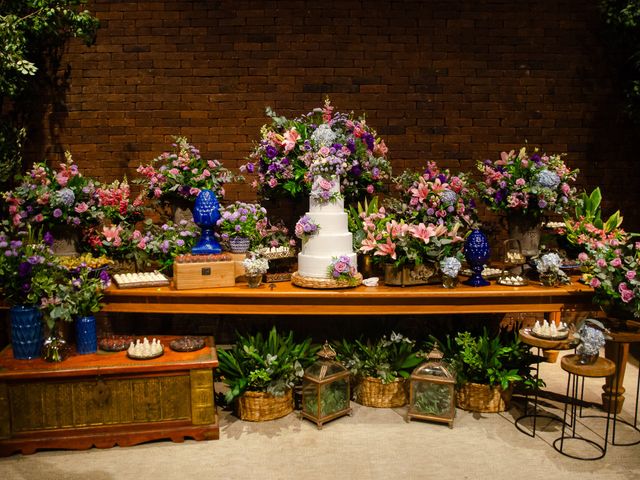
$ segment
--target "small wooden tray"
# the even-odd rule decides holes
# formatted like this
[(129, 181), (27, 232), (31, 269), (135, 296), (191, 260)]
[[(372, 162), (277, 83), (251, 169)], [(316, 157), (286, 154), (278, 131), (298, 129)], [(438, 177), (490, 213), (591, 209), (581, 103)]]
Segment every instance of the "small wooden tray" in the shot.
[[(169, 279), (165, 275), (158, 272), (147, 272), (136, 274), (143, 279), (139, 281), (126, 281), (127, 277), (123, 276), (127, 274), (115, 274), (112, 278), (117, 287), (121, 289), (132, 288), (140, 288), (149, 287), (166, 286), (170, 284)], [(155, 279), (151, 280), (153, 274), (156, 278), (159, 274), (163, 279)], [(149, 280), (144, 280), (145, 276), (149, 278)]]

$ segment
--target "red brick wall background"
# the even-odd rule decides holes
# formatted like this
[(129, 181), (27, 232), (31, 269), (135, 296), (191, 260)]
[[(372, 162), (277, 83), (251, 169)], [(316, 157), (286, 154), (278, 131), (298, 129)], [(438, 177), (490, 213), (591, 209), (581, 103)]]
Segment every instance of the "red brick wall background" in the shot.
[[(234, 169), (244, 162), (266, 119), (263, 108), (270, 105), (280, 114), (295, 116), (320, 105), (327, 94), (338, 111), (366, 112), (369, 124), (385, 139), (396, 174), (405, 168), (420, 168), (430, 159), (455, 170), (474, 170), (474, 161), (497, 157), (502, 150), (519, 147), (525, 140), (550, 152), (567, 152), (567, 164), (581, 169), (580, 186), (602, 186), (607, 212), (620, 207), (629, 230), (639, 230), (637, 155), (631, 144), (639, 132), (627, 124), (619, 108), (620, 93), (603, 45), (601, 20), (594, 2), (545, 0), (536, 2), (505, 0), (432, 1), (297, 0), (289, 1), (231, 0), (209, 1), (182, 0), (132, 1), (94, 0), (88, 7), (102, 21), (96, 44), (88, 48), (74, 41), (63, 60), (71, 66), (70, 87), (66, 96), (65, 111), (56, 111), (53, 118), (59, 125), (38, 149), (52, 158), (64, 149), (70, 150), (84, 173), (105, 180), (135, 175), (135, 168), (167, 149), (173, 135), (187, 136), (208, 158), (218, 158)], [(230, 198), (254, 199), (248, 184), (231, 189)]]

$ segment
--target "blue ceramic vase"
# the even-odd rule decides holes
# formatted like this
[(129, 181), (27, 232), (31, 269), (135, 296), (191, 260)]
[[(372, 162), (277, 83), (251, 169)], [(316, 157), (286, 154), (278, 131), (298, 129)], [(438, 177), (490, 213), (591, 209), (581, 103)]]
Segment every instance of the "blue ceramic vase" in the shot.
[(473, 273), (471, 277), (463, 283), (475, 287), (487, 286), (491, 283), (484, 279), (481, 274), (484, 266), (490, 257), (490, 250), (487, 238), (479, 229), (474, 229), (469, 235), (465, 241), (464, 248), (465, 258)]
[(40, 310), (37, 307), (24, 305), (11, 307), (9, 314), (11, 323), (11, 340), (14, 359), (32, 359), (40, 356), (43, 339), (43, 327)]
[(194, 222), (201, 228), (201, 236), (197, 243), (191, 250), (192, 254), (197, 255), (218, 254), (222, 252), (222, 249), (214, 234), (214, 228), (221, 217), (219, 210), (220, 206), (215, 194), (212, 190), (202, 189), (196, 199), (193, 211)]
[(84, 354), (95, 353), (97, 350), (97, 344), (96, 321), (95, 316), (90, 315), (88, 316), (82, 316), (77, 318), (75, 322), (76, 344), (76, 350), (78, 354)]

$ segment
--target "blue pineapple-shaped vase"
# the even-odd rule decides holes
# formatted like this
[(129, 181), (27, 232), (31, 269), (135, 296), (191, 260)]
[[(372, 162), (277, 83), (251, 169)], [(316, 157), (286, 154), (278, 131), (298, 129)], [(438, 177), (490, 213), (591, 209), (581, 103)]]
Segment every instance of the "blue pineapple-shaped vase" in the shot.
[(486, 263), (490, 257), (490, 250), (487, 237), (478, 229), (474, 229), (469, 235), (465, 241), (464, 250), (466, 260), (473, 272), (471, 277), (463, 283), (475, 287), (487, 286), (491, 283), (482, 277), (482, 272)]
[(220, 206), (215, 193), (211, 190), (203, 188), (197, 196), (193, 210), (193, 215), (194, 221), (201, 229), (201, 236), (197, 243), (191, 250), (192, 254), (197, 255), (218, 254), (222, 252), (222, 249), (214, 234), (214, 228), (221, 217), (219, 210)]

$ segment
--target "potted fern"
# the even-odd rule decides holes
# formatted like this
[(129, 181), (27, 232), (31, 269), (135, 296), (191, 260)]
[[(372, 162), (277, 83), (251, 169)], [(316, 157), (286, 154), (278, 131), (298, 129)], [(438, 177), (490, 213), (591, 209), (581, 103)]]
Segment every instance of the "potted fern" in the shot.
[(366, 406), (388, 408), (404, 406), (408, 401), (406, 380), (410, 377), (412, 371), (422, 360), (416, 348), (415, 341), (393, 331), (389, 337), (385, 335), (376, 341), (359, 339), (354, 341), (344, 340), (338, 342), (336, 347), (337, 357), (351, 373), (355, 380), (354, 395), (356, 402)]
[(237, 333), (237, 341), (231, 350), (219, 350), (219, 371), (229, 388), (225, 395), (227, 403), (234, 404), (237, 415), (243, 420), (256, 421), (265, 421), (282, 417), (293, 411), (293, 398), (292, 389), (301, 379), (305, 370), (315, 359), (316, 348), (311, 346), (311, 339), (308, 338), (301, 342), (295, 342), (291, 330), (287, 335), (279, 334), (274, 326), (266, 337), (260, 333), (244, 336)]
[(493, 413), (508, 410), (514, 383), (524, 382), (526, 386), (532, 386), (533, 379), (530, 373), (530, 363), (540, 360), (528, 352), (529, 348), (521, 342), (516, 334), (504, 332), (491, 337), (485, 327), (480, 335), (473, 335), (469, 332), (459, 332), (453, 340), (448, 335), (443, 343), (435, 339), (447, 360), (453, 365), (457, 375), (456, 403), (459, 408), (476, 412)]

